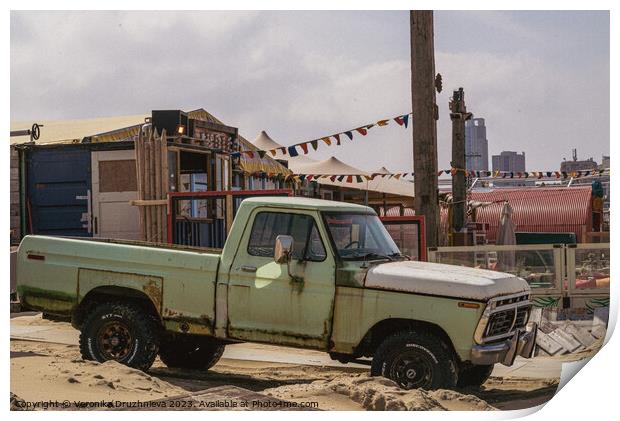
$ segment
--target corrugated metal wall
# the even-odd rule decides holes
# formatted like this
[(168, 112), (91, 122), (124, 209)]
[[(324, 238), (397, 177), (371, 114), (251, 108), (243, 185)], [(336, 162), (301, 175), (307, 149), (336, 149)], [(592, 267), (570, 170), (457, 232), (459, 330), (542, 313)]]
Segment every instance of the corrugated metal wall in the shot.
[[(513, 220), (516, 225), (516, 230), (522, 232), (571, 232), (576, 234), (578, 243), (584, 241), (584, 233), (591, 230), (591, 186), (563, 188), (555, 187), (540, 188), (496, 189), (485, 192), (471, 192), (471, 199), (475, 201), (496, 203), (477, 209), (477, 222), (489, 223), (487, 238), (490, 242), (495, 242), (503, 201), (507, 200), (513, 208)], [(447, 232), (447, 209), (441, 208), (441, 232)], [(388, 216), (399, 216), (399, 208), (392, 208), (387, 211)], [(413, 211), (405, 208), (405, 215), (413, 215)]]
[(10, 238), (11, 244), (17, 244), (21, 240), (20, 211), (20, 187), (19, 164), (19, 152), (15, 147), (11, 146), (10, 149), (10, 226), (11, 234)]
[(495, 241), (504, 199), (508, 201), (513, 209), (513, 221), (516, 226), (516, 231), (527, 232), (572, 232), (576, 234), (578, 242), (584, 241), (584, 232), (591, 230), (591, 187), (573, 187), (569, 188), (541, 188), (519, 189), (498, 189), (487, 192), (472, 192), (472, 200), (486, 202), (496, 202), (491, 205), (479, 208), (477, 212), (477, 222), (489, 223), (488, 241)]
[(27, 151), (27, 208), (31, 213), (27, 221), (32, 221), (32, 233), (44, 235), (90, 236), (83, 220), (83, 214), (88, 213), (88, 201), (79, 197), (86, 197), (91, 187), (91, 157), (89, 149), (77, 146), (65, 146), (58, 148), (34, 148)]

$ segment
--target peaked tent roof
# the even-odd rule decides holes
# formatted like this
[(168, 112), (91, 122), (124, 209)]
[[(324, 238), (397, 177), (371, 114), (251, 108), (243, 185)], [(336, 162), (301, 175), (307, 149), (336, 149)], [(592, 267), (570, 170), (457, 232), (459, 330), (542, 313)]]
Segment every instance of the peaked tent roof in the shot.
[[(369, 173), (351, 166), (339, 160), (333, 156), (323, 161), (317, 161), (304, 155), (299, 155), (295, 157), (283, 155), (278, 151), (277, 157), (288, 161), (288, 167), (294, 174), (322, 174), (357, 175), (369, 175)], [(384, 193), (395, 194), (409, 197), (413, 197), (413, 185), (407, 181), (380, 177), (375, 177), (375, 180), (365, 180), (361, 183), (356, 182), (348, 183), (344, 181), (332, 181), (328, 178), (323, 178), (316, 180), (319, 184), (337, 187), (343, 187), (361, 190), (366, 190)], [(284, 146), (275, 141), (263, 130), (252, 144), (261, 150), (269, 150)], [(391, 173), (384, 166), (375, 173), (386, 174)]]
[(345, 163), (332, 156), (325, 160), (313, 163), (304, 164), (296, 166), (295, 172), (302, 174), (323, 174), (354, 175), (367, 175), (368, 173)]
[(259, 149), (267, 151), (269, 150), (284, 147), (275, 141), (263, 130), (256, 138), (252, 143)]

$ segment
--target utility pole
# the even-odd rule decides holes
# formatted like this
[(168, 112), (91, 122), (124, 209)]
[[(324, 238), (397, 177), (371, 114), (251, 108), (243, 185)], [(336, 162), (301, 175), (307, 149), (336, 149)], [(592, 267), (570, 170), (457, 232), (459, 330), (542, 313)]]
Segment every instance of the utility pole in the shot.
[(453, 95), (449, 105), (451, 111), (450, 116), (452, 123), (452, 157), (451, 166), (457, 170), (452, 177), (452, 233), (457, 233), (462, 232), (466, 222), (467, 200), (466, 194), (467, 188), (467, 176), (463, 170), (466, 169), (465, 128), (465, 121), (471, 118), (472, 114), (466, 111), (463, 87), (453, 92)]
[(439, 222), (437, 146), (437, 136), (436, 121), (438, 117), (438, 109), (436, 105), (435, 84), (433, 11), (410, 11), (412, 98), (412, 118), (414, 177), (414, 204), (416, 215), (424, 215), (425, 219), (427, 247), (434, 247), (438, 246)]

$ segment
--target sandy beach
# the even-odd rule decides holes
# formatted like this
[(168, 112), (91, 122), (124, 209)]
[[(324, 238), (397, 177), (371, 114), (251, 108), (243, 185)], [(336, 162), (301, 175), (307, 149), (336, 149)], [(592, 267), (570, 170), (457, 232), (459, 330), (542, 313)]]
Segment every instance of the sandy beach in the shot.
[[(51, 337), (54, 341), (15, 339), (11, 339), (11, 392), (25, 402), (29, 409), (67, 409), (50, 407), (44, 408), (41, 403), (50, 401), (71, 402), (71, 409), (77, 409), (86, 402), (140, 402), (173, 399), (218, 387), (231, 387), (259, 393), (266, 399), (273, 398), (302, 405), (312, 402), (315, 409), (328, 410), (486, 410), (523, 408), (544, 403), (554, 395), (559, 379), (559, 372), (547, 378), (521, 377), (517, 374), (493, 375), (480, 389), (427, 391), (423, 390), (403, 391), (390, 380), (378, 377), (370, 377), (366, 367), (335, 364), (322, 364), (312, 352), (285, 349), (258, 345), (235, 345), (228, 347), (226, 355), (209, 371), (169, 369), (158, 359), (147, 373), (112, 362), (100, 363), (82, 360), (77, 345), (71, 343), (78, 333), (67, 323), (44, 320), (39, 314), (14, 317), (11, 322), (15, 328), (41, 329), (40, 337)], [(258, 360), (242, 357), (246, 353), (263, 354), (267, 358), (284, 356), (283, 360), (307, 359), (307, 365)], [(560, 368), (557, 360), (568, 361), (590, 356), (591, 351), (558, 358), (536, 358), (543, 368), (553, 363)]]

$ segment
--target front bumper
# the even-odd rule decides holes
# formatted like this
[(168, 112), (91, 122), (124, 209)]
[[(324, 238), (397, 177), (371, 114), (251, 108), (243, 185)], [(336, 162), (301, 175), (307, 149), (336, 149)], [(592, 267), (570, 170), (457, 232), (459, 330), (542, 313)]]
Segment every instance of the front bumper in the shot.
[(513, 336), (500, 342), (496, 342), (491, 344), (477, 345), (473, 345), (471, 353), (471, 363), (477, 365), (488, 365), (498, 363), (508, 366), (512, 365), (517, 355), (527, 358), (531, 358), (533, 353), (534, 347), (536, 341), (537, 327), (537, 323), (530, 323), (525, 329), (517, 330)]

